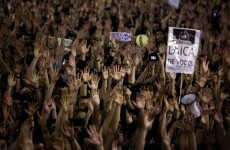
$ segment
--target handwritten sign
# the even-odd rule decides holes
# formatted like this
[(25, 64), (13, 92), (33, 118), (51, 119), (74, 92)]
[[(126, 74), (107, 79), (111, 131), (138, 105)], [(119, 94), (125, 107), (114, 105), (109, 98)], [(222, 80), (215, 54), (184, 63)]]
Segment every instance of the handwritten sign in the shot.
[(110, 39), (111, 41), (112, 37), (116, 39), (114, 40), (126, 42), (131, 41), (132, 35), (131, 33), (123, 32), (110, 32)]
[(195, 63), (198, 53), (199, 46), (200, 42), (201, 31), (199, 30), (192, 29), (180, 28), (169, 27), (168, 41), (167, 48), (166, 68), (166, 72), (172, 72), (189, 74), (193, 74), (194, 72)]

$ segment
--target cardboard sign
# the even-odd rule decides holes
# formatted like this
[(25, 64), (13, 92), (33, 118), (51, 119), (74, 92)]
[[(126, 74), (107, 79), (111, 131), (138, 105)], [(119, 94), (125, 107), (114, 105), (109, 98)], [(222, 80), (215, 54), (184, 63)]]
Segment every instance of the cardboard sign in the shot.
[(173, 72), (178, 73), (193, 74), (194, 72), (195, 63), (198, 53), (198, 52), (200, 41), (201, 32), (200, 30), (181, 28), (169, 27), (168, 41), (167, 48), (166, 67), (166, 72)]
[(176, 8), (177, 10), (179, 8), (180, 0), (168, 0), (168, 4), (171, 6)]
[(114, 40), (126, 42), (131, 41), (132, 38), (132, 34), (131, 33), (123, 32), (110, 32), (110, 41), (112, 38), (113, 37), (116, 39)]

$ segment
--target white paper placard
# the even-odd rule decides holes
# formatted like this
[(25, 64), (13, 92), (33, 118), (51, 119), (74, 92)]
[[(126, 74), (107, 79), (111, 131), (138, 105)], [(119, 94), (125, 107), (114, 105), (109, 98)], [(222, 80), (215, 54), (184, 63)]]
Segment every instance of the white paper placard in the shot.
[(178, 73), (193, 74), (194, 72), (195, 63), (198, 53), (198, 52), (200, 41), (201, 32), (200, 30), (181, 28), (169, 27), (168, 41), (167, 48), (166, 67), (166, 72), (173, 72)]
[(114, 40), (126, 42), (131, 41), (132, 38), (132, 34), (131, 33), (123, 32), (110, 32), (110, 41), (112, 38), (113, 37), (116, 39)]
[(168, 4), (171, 6), (176, 8), (177, 10), (179, 8), (180, 0), (168, 0)]

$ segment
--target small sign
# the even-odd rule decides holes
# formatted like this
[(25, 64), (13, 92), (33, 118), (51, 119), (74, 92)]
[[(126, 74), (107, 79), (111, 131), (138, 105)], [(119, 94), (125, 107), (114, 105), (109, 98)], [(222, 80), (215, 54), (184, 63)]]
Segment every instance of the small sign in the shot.
[(131, 33), (123, 32), (110, 32), (110, 39), (111, 41), (112, 37), (116, 39), (114, 40), (126, 42), (131, 41), (132, 37), (132, 34)]

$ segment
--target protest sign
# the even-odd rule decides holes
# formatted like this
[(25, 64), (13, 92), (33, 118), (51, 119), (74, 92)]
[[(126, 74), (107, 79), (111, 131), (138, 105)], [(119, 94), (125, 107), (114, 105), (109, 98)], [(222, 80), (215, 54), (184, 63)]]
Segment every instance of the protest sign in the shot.
[(166, 68), (166, 72), (184, 73), (187, 74), (193, 74), (195, 65), (196, 58), (197, 58), (200, 41), (201, 30), (200, 32), (200, 30), (181, 28), (169, 27), (168, 41), (167, 48)]
[(116, 39), (114, 40), (126, 42), (131, 41), (132, 35), (131, 33), (123, 32), (110, 32), (110, 39), (111, 41), (112, 37)]
[(168, 4), (171, 6), (176, 8), (177, 10), (179, 8), (180, 0), (168, 0)]

